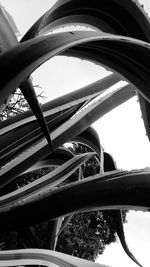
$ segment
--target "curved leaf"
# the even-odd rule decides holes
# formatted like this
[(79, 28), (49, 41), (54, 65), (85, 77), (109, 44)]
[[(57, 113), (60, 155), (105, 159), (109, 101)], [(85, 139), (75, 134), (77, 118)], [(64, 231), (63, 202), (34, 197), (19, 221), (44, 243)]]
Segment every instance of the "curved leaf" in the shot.
[[(42, 34), (49, 31), (52, 31), (53, 29), (69, 25), (73, 25), (82, 24), (99, 29), (105, 32), (138, 38), (144, 41), (150, 42), (150, 26), (149, 19), (142, 6), (136, 1), (131, 0), (123, 1), (116, 0), (114, 1), (110, 0), (106, 1), (105, 0), (97, 2), (96, 0), (91, 2), (84, 1), (80, 1), (80, 5), (78, 5), (78, 2), (71, 0), (68, 1), (64, 0), (59, 0), (56, 4), (37, 21), (29, 30), (21, 40), (24, 41), (34, 37), (38, 34)], [(139, 94), (139, 101), (146, 131), (150, 140), (150, 126), (149, 122), (150, 118), (150, 106), (148, 102)]]
[[(116, 74), (111, 74), (99, 80), (82, 88), (57, 98), (42, 105), (42, 107), (43, 113), (45, 117), (66, 110), (71, 107), (78, 104), (79, 103), (84, 103), (97, 95), (110, 87), (116, 83), (120, 81), (120, 76)], [(30, 110), (11, 118), (4, 121), (0, 122), (0, 134), (2, 134), (13, 129), (21, 126), (21, 125), (35, 120), (35, 116), (33, 114), (31, 110)]]
[[(114, 0), (116, 1), (109, 0), (105, 1), (105, 0), (97, 2), (96, 0), (90, 2), (84, 1), (80, 1), (80, 6), (77, 1), (69, 0), (58, 0), (56, 4), (39, 19), (29, 30), (21, 40), (24, 41), (34, 37), (38, 34), (46, 32), (51, 31), (56, 28), (69, 25), (82, 24), (91, 26), (106, 32), (137, 38), (149, 42), (150, 40), (150, 26), (149, 19), (142, 6), (137, 1), (131, 0), (124, 1)], [(150, 126), (149, 122), (150, 106), (148, 102), (139, 95), (139, 101), (146, 131), (150, 140)]]
[[(142, 265), (141, 265), (130, 251), (126, 242), (125, 237), (123, 225), (122, 215), (122, 211), (120, 210), (112, 210), (111, 213), (112, 216), (115, 224), (115, 228), (118, 236), (122, 245), (123, 248), (127, 255), (137, 264), (142, 267)], [(115, 162), (112, 156), (109, 154), (105, 152), (104, 153), (104, 171), (110, 171), (117, 170), (117, 167)]]
[[(16, 128), (14, 130), (7, 133), (1, 136), (0, 145), (0, 158), (2, 163), (2, 160), (10, 160), (12, 156), (22, 149), (28, 145), (30, 146), (31, 144), (35, 143), (42, 138), (43, 138), (43, 134), (41, 128), (39, 128), (37, 122), (32, 122), (34, 123), (29, 123)], [(77, 106), (71, 108), (63, 112), (58, 113), (51, 116), (47, 116), (46, 118), (47, 124), (49, 131), (51, 131), (58, 127), (67, 120), (77, 111), (80, 106), (81, 105), (77, 105)]]
[[(19, 203), (15, 203), (8, 208), (7, 206), (0, 209), (0, 214), (1, 218), (0, 223), (0, 227), (5, 231), (12, 229), (17, 229), (21, 227), (32, 225), (45, 221), (74, 213), (99, 209), (103, 210), (104, 209), (133, 209), (147, 211), (149, 210), (150, 194), (149, 195), (150, 185), (149, 181), (150, 173), (148, 172), (139, 171), (135, 172), (117, 172), (107, 173), (104, 175), (99, 174), (89, 178), (72, 183), (71, 184), (44, 194), (33, 199), (33, 201), (25, 199)], [(11, 224), (6, 223), (11, 220)]]
[(84, 267), (109, 267), (96, 263), (94, 263), (90, 261), (82, 259), (55, 251), (38, 249), (25, 249), (21, 250), (16, 250), (6, 251), (0, 252), (0, 266), (4, 267), (5, 266), (23, 265), (25, 266), (30, 264), (31, 265), (43, 265), (48, 267), (54, 265), (57, 267), (69, 267), (67, 266), (74, 267), (79, 267), (77, 266)]
[(137, 1), (131, 0), (122, 1), (116, 0), (102, 0), (98, 2), (95, 0), (91, 1), (87, 1), (81, 0), (80, 4), (74, 0), (58, 0), (55, 5), (40, 18), (38, 20), (29, 30), (22, 39), (21, 41), (25, 41), (35, 37), (39, 33), (51, 31), (55, 28), (66, 26), (71, 24), (74, 25), (77, 23), (88, 25), (99, 29), (103, 31), (115, 34), (123, 35), (145, 40), (145, 41), (149, 41), (150, 39), (149, 35), (150, 31), (149, 19), (143, 9), (138, 3)]
[(55, 152), (55, 154), (51, 154), (47, 156), (47, 157), (40, 161), (39, 161), (29, 169), (24, 172), (27, 173), (35, 170), (44, 168), (49, 167), (55, 167), (55, 168), (65, 163), (71, 159), (75, 156), (70, 150), (63, 147), (59, 147)]
[[(72, 41), (67, 38), (72, 34), (68, 33), (67, 32), (66, 36), (51, 36), (37, 37), (37, 38), (18, 45), (11, 49), (7, 53), (7, 51), (0, 56), (0, 70), (2, 77), (0, 84), (0, 104), (2, 104), (6, 99), (32, 72), (41, 64), (55, 55), (75, 44), (80, 42), (80, 40), (88, 40), (89, 34), (86, 33), (85, 36), (80, 33), (72, 37)], [(95, 37), (94, 36), (91, 32), (91, 37)], [(3, 69), (2, 67), (3, 64)]]
[[(42, 111), (35, 94), (34, 88), (30, 79), (28, 79), (23, 82), (20, 87), (29, 104), (35, 115), (39, 123), (48, 142), (51, 148), (53, 149), (52, 146), (50, 137), (46, 123), (42, 113)], [(0, 45), (1, 49), (0, 53), (5, 53), (5, 51), (17, 45), (18, 41), (6, 15), (0, 3)], [(6, 98), (2, 100), (4, 101), (2, 102), (1, 103), (0, 110), (3, 111), (3, 110), (7, 104), (10, 99), (11, 98), (11, 93), (13, 93), (16, 88), (13, 88), (12, 92), (4, 97)]]
[[(4, 96), (18, 86), (20, 82), (24, 79), (41, 64), (46, 60), (59, 53), (76, 56), (88, 59), (97, 63), (101, 63), (117, 71), (136, 86), (141, 94), (148, 100), (150, 99), (148, 87), (149, 65), (148, 67), (150, 44), (135, 39), (111, 35), (103, 35), (98, 32), (93, 32), (81, 31), (83, 32), (65, 33), (57, 34), (47, 37), (37, 37), (37, 38), (22, 44), (18, 47), (13, 49), (0, 57), (0, 61), (3, 68), (0, 68), (1, 74), (6, 73), (6, 67), (8, 75), (2, 75), (2, 78), (0, 82), (1, 92), (0, 90), (1, 101), (3, 101)], [(22, 58), (21, 62), (18, 58)], [(68, 49), (74, 46), (74, 48)], [(63, 50), (67, 50), (64, 53)]]
[(0, 208), (6, 207), (4, 208), (6, 208), (12, 205), (17, 202), (21, 202), (26, 199), (32, 199), (42, 194), (50, 191), (63, 182), (69, 177), (86, 161), (90, 158), (96, 154), (92, 152), (93, 153), (87, 153), (76, 156), (69, 160), (61, 166), (60, 166), (53, 171), (43, 176), (37, 180), (19, 189), (1, 197), (0, 198)]
[(123, 248), (126, 253), (135, 263), (141, 267), (143, 266), (137, 261), (137, 259), (135, 257), (130, 251), (127, 245), (125, 238), (123, 226), (122, 217), (121, 211), (113, 210), (112, 213), (116, 228), (117, 233), (118, 235)]
[[(99, 116), (103, 116), (103, 107), (109, 103), (109, 99), (110, 95), (106, 96), (102, 99), (97, 98), (89, 104), (85, 106), (82, 112), (78, 112), (70, 119), (54, 130), (51, 134), (54, 146), (55, 150), (56, 149), (66, 142), (72, 139), (73, 137), (78, 135), (91, 125), (95, 120), (99, 118)], [(49, 147), (43, 138), (34, 144), (30, 145), (25, 149), (24, 149), (15, 157), (10, 159), (10, 161), (5, 164), (0, 170), (0, 185), (1, 187), (5, 185), (11, 181), (16, 177), (22, 173), (27, 169), (28, 169), (34, 164), (44, 158), (50, 154)]]
[[(25, 119), (20, 120), (12, 125), (11, 131), (7, 132), (11, 127), (11, 118), (10, 121), (5, 128), (0, 130), (6, 132), (5, 134), (1, 135), (0, 144), (0, 158), (2, 164), (2, 159), (8, 159), (5, 157), (12, 155), (17, 152), (17, 150), (21, 148), (28, 143), (31, 144), (31, 141), (36, 140), (40, 137), (42, 137), (42, 132), (37, 123), (35, 122), (30, 122), (30, 116), (29, 119), (29, 124), (25, 123), (25, 126), (20, 126), (24, 123)], [(118, 91), (114, 92), (107, 100), (107, 104), (102, 102), (102, 114), (99, 114), (99, 117), (103, 116), (114, 108), (120, 104), (124, 102), (133, 96), (134, 96), (135, 92), (132, 87), (128, 85)], [(46, 116), (45, 114), (48, 127), (49, 131), (52, 131), (54, 127), (58, 126), (73, 114), (80, 106), (79, 105), (67, 110), (58, 112), (50, 116)], [(95, 145), (96, 144), (94, 140), (91, 143), (91, 135), (88, 139), (88, 133), (83, 133), (83, 138), (81, 134), (73, 138), (72, 141), (84, 143), (90, 147), (95, 151), (100, 155), (99, 144)], [(16, 125), (16, 127), (12, 132), (12, 130)], [(52, 117), (52, 120), (48, 119)], [(55, 118), (53, 117), (59, 115)], [(1, 128), (3, 124), (5, 126), (2, 122)], [(27, 123), (27, 118), (26, 121)]]

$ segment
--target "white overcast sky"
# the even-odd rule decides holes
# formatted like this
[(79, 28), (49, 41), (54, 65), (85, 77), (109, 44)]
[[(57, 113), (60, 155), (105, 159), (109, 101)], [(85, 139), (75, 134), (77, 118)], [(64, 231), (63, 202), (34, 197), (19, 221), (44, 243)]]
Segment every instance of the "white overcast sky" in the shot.
[[(150, 157), (150, 145), (145, 133), (145, 131), (141, 117), (140, 109), (136, 97), (117, 108), (95, 123), (94, 126), (99, 134), (102, 145), (106, 151), (112, 154), (117, 162), (118, 168), (127, 169), (134, 169), (143, 168), (150, 165), (149, 161)], [(44, 95), (48, 96), (48, 100), (55, 98), (63, 94), (95, 81), (108, 74), (105, 69), (91, 63), (78, 59), (62, 57), (59, 56), (52, 59), (39, 68), (34, 75), (34, 81), (40, 85), (44, 91)], [(148, 252), (150, 232), (149, 228), (150, 222), (150, 217), (149, 213), (130, 212), (128, 216), (128, 222), (125, 226), (128, 239), (129, 245), (133, 253), (145, 267), (149, 265), (149, 250)], [(20, 32), (23, 35), (34, 22), (47, 10), (53, 5), (56, 0), (0, 0), (1, 3), (13, 17)], [(114, 244), (109, 246), (104, 253), (99, 259), (100, 263), (108, 264), (113, 267), (132, 267), (136, 266), (125, 254), (119, 243)], [(141, 0), (141, 2), (149, 15), (150, 13), (150, 0)]]

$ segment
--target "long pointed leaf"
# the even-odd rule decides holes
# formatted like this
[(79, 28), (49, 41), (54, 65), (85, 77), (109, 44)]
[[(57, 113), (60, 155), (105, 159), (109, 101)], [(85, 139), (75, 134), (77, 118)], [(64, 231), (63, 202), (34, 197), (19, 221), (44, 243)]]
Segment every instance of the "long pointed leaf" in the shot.
[[(72, 183), (71, 184), (44, 194), (33, 199), (33, 201), (25, 199), (19, 203), (17, 202), (10, 206), (3, 207), (0, 210), (0, 217), (1, 215), (0, 226), (4, 231), (12, 229), (16, 229), (25, 226), (33, 225), (38, 223), (70, 214), (75, 213), (99, 209), (133, 209), (147, 211), (149, 210), (150, 196), (149, 192), (150, 190), (150, 185), (149, 181), (150, 173), (148, 172), (139, 171), (135, 172), (114, 172), (103, 175), (99, 174), (89, 178)], [(6, 223), (11, 220), (11, 224)]]
[(20, 88), (25, 98), (29, 104), (29, 105), (37, 119), (45, 137), (49, 145), (52, 152), (54, 152), (52, 143), (50, 135), (46, 121), (44, 116), (40, 105), (36, 96), (36, 95), (33, 84), (32, 83), (31, 79), (26, 80), (21, 83)]
[[(57, 54), (66, 47), (69, 47), (68, 42), (68, 37), (62, 38), (58, 41), (52, 39), (56, 39), (51, 36), (44, 37), (39, 37), (16, 46), (7, 52), (7, 51), (1, 55), (0, 60), (1, 64), (4, 66), (0, 68), (2, 78), (0, 84), (0, 104), (3, 104), (7, 98), (29, 75), (41, 64), (56, 54)], [(82, 37), (80, 32), (79, 36), (75, 36), (72, 41), (73, 41), (72, 45), (76, 43), (73, 42), (79, 42), (79, 39), (85, 39), (85, 37)], [(90, 35), (86, 34), (86, 38)], [(11, 67), (10, 64), (14, 64)], [(4, 72), (4, 77), (3, 75)], [(7, 77), (6, 75), (7, 72)]]
[(135, 257), (130, 251), (128, 247), (125, 239), (123, 225), (121, 211), (114, 210), (110, 212), (112, 212), (112, 213), (116, 228), (117, 233), (118, 235), (123, 248), (126, 253), (135, 263), (141, 267), (143, 266), (137, 261), (137, 259)]
[[(36, 122), (32, 122), (34, 123), (25, 124), (23, 127), (23, 125), (18, 128), (14, 129), (14, 130), (9, 132), (4, 135), (1, 136), (0, 145), (0, 157), (1, 161), (8, 156), (8, 158), (21, 149), (27, 145), (30, 145), (35, 142), (35, 143), (43, 137), (43, 133), (41, 129)], [(59, 126), (72, 116), (78, 109), (81, 106), (79, 105), (76, 106), (71, 108), (66, 111), (62, 112), (59, 114), (55, 116), (49, 116), (46, 118), (49, 131), (51, 131), (55, 129), (55, 128)]]
[[(110, 74), (110, 75), (99, 80), (93, 83), (82, 88), (57, 98), (42, 105), (42, 107), (43, 113), (45, 117), (66, 110), (71, 107), (80, 103), (86, 103), (84, 102), (94, 97), (95, 97), (101, 92), (102, 92), (107, 89), (111, 86), (120, 81), (120, 76), (115, 74)], [(35, 120), (35, 116), (33, 116), (33, 114), (31, 110), (30, 110), (11, 118), (4, 121), (0, 122), (0, 134), (2, 134), (15, 128), (19, 127), (23, 124), (25, 124), (34, 120)]]
[[(30, 106), (38, 120), (41, 127), (51, 148), (52, 148), (51, 140), (50, 137), (49, 132), (47, 127), (46, 122), (42, 113), (42, 111), (35, 94), (34, 88), (32, 84), (31, 80), (27, 79), (29, 80), (25, 80), (24, 83), (21, 84), (21, 89), (23, 92)], [(1, 53), (5, 52), (6, 50), (11, 48), (17, 45), (18, 43), (17, 39), (7, 17), (4, 12), (2, 7), (0, 3), (0, 18), (1, 16), (0, 23), (0, 37)], [(16, 88), (13, 88), (12, 92), (5, 96), (5, 98), (0, 108), (0, 110), (3, 110), (7, 103), (10, 99), (11, 98), (11, 94), (12, 93), (13, 93)], [(29, 96), (30, 94), (30, 98)]]
[[(96, 99), (89, 105), (82, 110), (83, 111), (78, 113), (55, 130), (51, 134), (52, 138), (55, 149), (72, 139), (73, 137), (78, 135), (91, 125), (98, 117), (103, 115), (103, 106), (107, 105), (107, 100), (109, 101), (109, 97), (105, 96), (102, 100)], [(45, 157), (50, 154), (49, 148), (44, 140), (42, 139), (34, 145), (28, 146), (27, 150), (23, 150), (20, 154), (2, 167), (0, 171), (1, 178), (0, 181), (0, 186), (4, 186), (27, 169), (28, 169), (34, 164)]]
[(44, 248), (46, 249), (55, 250), (57, 239), (56, 232), (57, 234), (57, 229), (59, 226), (59, 219), (54, 219), (56, 220), (52, 220), (48, 222), (47, 237), (47, 239), (45, 243), (45, 247)]
[[(146, 14), (137, 1), (131, 0), (122, 1), (116, 0), (115, 1), (111, 0), (107, 1), (103, 0), (98, 2), (95, 0), (88, 2), (81, 0), (79, 6), (79, 3), (75, 1), (71, 0), (58, 0), (55, 5), (40, 18), (29, 30), (22, 39), (22, 42), (34, 37), (38, 34), (45, 32), (51, 31), (55, 28), (61, 27), (69, 25), (74, 25), (78, 23), (91, 26), (99, 29), (106, 32), (114, 33), (126, 36), (131, 36), (140, 39), (150, 40), (149, 33), (150, 31), (149, 20)], [(127, 16), (128, 20), (123, 19)]]
[[(70, 24), (74, 25), (78, 23), (91, 26), (99, 29), (105, 32), (113, 33), (126, 36), (130, 36), (136, 38), (149, 42), (150, 40), (150, 28), (149, 19), (147, 15), (144, 10), (137, 1), (130, 0), (124, 1), (111, 1), (100, 1), (98, 4), (96, 0), (89, 2), (80, 1), (80, 5), (78, 5), (78, 2), (70, 0), (60, 0), (62, 1), (57, 1), (57, 3), (37, 21), (25, 35), (22, 40), (23, 41), (27, 40), (34, 37), (41, 32), (41, 34), (50, 30)], [(148, 102), (139, 94), (139, 100), (140, 104), (145, 127), (148, 136), (150, 139), (150, 126), (149, 122), (150, 106)], [(128, 20), (123, 19), (128, 16)]]
[[(5, 72), (6, 67), (9, 74), (8, 78), (2, 76), (0, 83), (1, 88), (0, 97), (3, 102), (4, 95), (8, 94), (12, 91), (14, 87), (16, 88), (22, 80), (30, 74), (38, 65), (43, 63), (44, 61), (61, 52), (68, 49), (73, 46), (79, 45), (63, 53), (79, 56), (83, 58), (89, 59), (97, 63), (101, 62), (102, 63), (117, 71), (134, 84), (142, 95), (148, 100), (150, 97), (148, 88), (149, 68), (145, 63), (150, 61), (148, 59), (149, 55), (150, 45), (141, 41), (130, 38), (104, 34), (97, 32), (91, 32), (83, 32), (66, 33), (62, 33), (46, 37), (37, 37), (37, 38), (22, 44), (16, 49), (15, 48), (6, 54), (1, 56), (0, 61), (3, 67), (4, 68), (0, 69), (1, 73)], [(18, 62), (20, 57), (22, 57), (22, 61)], [(12, 71), (12, 65), (16, 67)], [(13, 64), (14, 59), (17, 64)], [(27, 62), (27, 53), (29, 58)], [(135, 70), (131, 72), (130, 69)], [(56, 46), (53, 46), (54, 42)]]
[[(102, 38), (100, 42), (95, 42), (88, 44), (89, 43), (75, 47), (64, 52), (61, 54), (76, 56), (78, 57), (80, 54), (80, 58), (92, 61), (95, 63), (101, 62), (101, 64), (105, 65), (121, 74), (129, 81), (134, 84), (138, 92), (148, 101), (150, 100), (150, 96), (148, 86), (149, 69), (148, 65), (149, 59), (149, 53), (148, 51), (150, 48), (149, 44), (136, 39), (118, 36), (112, 35), (114, 36), (110, 36)], [(138, 62), (138, 58), (141, 57)]]
[(34, 170), (50, 167), (55, 167), (55, 168), (65, 163), (71, 159), (74, 158), (75, 155), (70, 150), (63, 147), (59, 147), (55, 152), (55, 154), (51, 154), (43, 160), (39, 161), (24, 173), (30, 172)]
[[(28, 144), (35, 138), (37, 139), (42, 134), (40, 128), (39, 130), (38, 126), (36, 131), (35, 128), (37, 124), (36, 122), (32, 125), (31, 123), (21, 127), (21, 126), (25, 119), (21, 119), (23, 120), (18, 122), (19, 129), (16, 128), (13, 132), (11, 131), (5, 135), (1, 135), (0, 146), (0, 158), (1, 160), (7, 156), (7, 155), (11, 155), (12, 151), (16, 151), (22, 147), (28, 142)], [(111, 95), (107, 101), (107, 105), (102, 104), (103, 106), (103, 110), (102, 115), (104, 115), (111, 110), (131, 97), (134, 96), (135, 92), (133, 89), (131, 89), (129, 85), (125, 86), (125, 87)], [(84, 142), (85, 145), (85, 139), (87, 140), (86, 144), (96, 151), (98, 155), (100, 153), (99, 149), (99, 145), (95, 146), (95, 141), (91, 143), (91, 136), (87, 138), (89, 134), (86, 131), (86, 133), (81, 134), (72, 139), (72, 141), (83, 142)], [(49, 129), (50, 130), (52, 130), (52, 127), (56, 127), (60, 121), (65, 119), (65, 117), (75, 110), (75, 107), (63, 113), (62, 115), (60, 112), (60, 117), (59, 115), (56, 122), (56, 119), (50, 122), (49, 121), (48, 116), (47, 118), (46, 116)], [(8, 125), (8, 131), (11, 126), (11, 124)], [(7, 126), (3, 128), (7, 130)], [(15, 124), (11, 127), (15, 126)], [(3, 129), (0, 130), (3, 131)], [(11, 123), (11, 119), (10, 122)]]
[[(72, 174), (86, 161), (90, 158), (96, 154), (92, 152), (93, 153), (87, 153), (79, 155), (71, 159), (65, 163), (61, 166), (57, 168), (53, 171), (43, 176), (37, 180), (19, 189), (1, 197), (0, 198), (0, 207), (5, 206), (5, 207), (10, 206), (16, 202), (20, 202), (24, 199), (29, 199), (27, 200), (34, 198), (39, 195), (42, 195), (43, 190), (49, 191), (50, 191), (68, 178)], [(44, 192), (45, 195), (45, 191)]]
[[(124, 250), (129, 257), (137, 264), (142, 267), (142, 265), (141, 265), (130, 251), (126, 242), (124, 232), (122, 216), (122, 211), (118, 210), (112, 210), (111, 213), (111, 217), (112, 215), (115, 225), (116, 231), (121, 243)], [(104, 171), (110, 171), (117, 170), (117, 167), (115, 162), (112, 156), (105, 152), (104, 153)]]
[(96, 263), (94, 263), (90, 261), (81, 259), (77, 257), (72, 256), (58, 252), (49, 250), (35, 249), (24, 249), (22, 250), (16, 250), (6, 251), (0, 252), (0, 266), (2, 267), (6, 266), (23, 265), (25, 266), (30, 264), (31, 265), (43, 265), (48, 267), (54, 265), (56, 265), (56, 267), (62, 267), (60, 266), (66, 267), (70, 266), (71, 267), (108, 267), (105, 265), (106, 266)]

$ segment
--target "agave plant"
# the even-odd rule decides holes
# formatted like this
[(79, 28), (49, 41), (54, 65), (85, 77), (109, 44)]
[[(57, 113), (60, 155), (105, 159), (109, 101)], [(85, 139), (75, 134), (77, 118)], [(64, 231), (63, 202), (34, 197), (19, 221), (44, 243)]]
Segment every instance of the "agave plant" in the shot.
[[(0, 111), (4, 109), (15, 90), (19, 87), (30, 106), (31, 110), (0, 123), (0, 188), (5, 187), (24, 173), (50, 166), (58, 166), (55, 170), (43, 176), (39, 180), (0, 197), (0, 226), (3, 233), (12, 230), (24, 231), (24, 235), (31, 237), (28, 227), (40, 223), (51, 220), (51, 251), (31, 249), (16, 251), (0, 252), (0, 266), (28, 265), (63, 266), (100, 266), (96, 264), (53, 251), (59, 234), (61, 230), (61, 217), (66, 218), (66, 223), (72, 214), (99, 209), (111, 209), (116, 225), (116, 229), (124, 249), (131, 259), (141, 266), (129, 250), (126, 243), (122, 223), (121, 208), (149, 210), (150, 191), (149, 172), (133, 171), (129, 172), (119, 171), (115, 167), (105, 174), (103, 168), (103, 151), (97, 133), (89, 126), (94, 122), (116, 107), (136, 94), (138, 95), (144, 122), (148, 137), (150, 137), (149, 121), (150, 101), (149, 83), (150, 71), (149, 67), (150, 53), (150, 27), (149, 20), (140, 5), (133, 0), (122, 1), (118, 0), (85, 1), (69, 0), (58, 0), (55, 5), (40, 18), (18, 42), (5, 13), (2, 7), (0, 7), (0, 46), (1, 44), (0, 67), (1, 76), (0, 83)], [(94, 83), (44, 104), (41, 108), (38, 102), (30, 76), (40, 65), (58, 54), (62, 55), (79, 57), (110, 68), (114, 73)], [(79, 170), (84, 162), (92, 156), (96, 157), (101, 167), (101, 173), (83, 180)], [(84, 144), (90, 148), (91, 152), (78, 156), (73, 155), (68, 149), (63, 147), (66, 142), (75, 142)], [(74, 24), (94, 27), (94, 31), (89, 30), (60, 32), (53, 34), (46, 34), (55, 29)], [(107, 89), (123, 79), (129, 83), (107, 94)], [(70, 181), (64, 185), (64, 183), (74, 172), (78, 178), (78, 181)]]

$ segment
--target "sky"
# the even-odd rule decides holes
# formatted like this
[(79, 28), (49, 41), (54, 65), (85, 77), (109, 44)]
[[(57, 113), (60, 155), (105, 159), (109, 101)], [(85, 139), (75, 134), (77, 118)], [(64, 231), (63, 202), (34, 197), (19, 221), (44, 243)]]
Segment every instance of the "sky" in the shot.
[[(149, 160), (150, 156), (150, 145), (146, 135), (137, 98), (134, 97), (99, 120), (93, 125), (99, 134), (101, 143), (105, 150), (113, 156), (119, 169), (129, 170), (142, 168), (150, 166)], [(57, 56), (44, 64), (33, 74), (34, 82), (35, 84), (39, 84), (48, 100), (52, 99), (93, 82), (109, 74), (104, 68), (89, 62), (75, 58)], [(125, 225), (125, 229), (128, 239), (129, 246), (134, 254), (145, 267), (149, 266), (148, 257), (148, 251), (150, 231), (148, 227), (150, 224), (150, 217), (149, 213), (134, 212), (130, 212), (127, 217), (128, 221)], [(54, 4), (55, 0), (0, 0), (1, 3), (13, 17), (22, 36), (34, 22), (47, 10)], [(125, 254), (119, 242), (115, 243), (115, 244), (108, 246), (103, 255), (99, 257), (98, 261), (101, 263), (107, 264), (113, 267), (126, 266), (132, 267), (136, 266)], [(150, 14), (150, 1), (148, 0), (139, 1), (144, 5), (146, 12)]]

